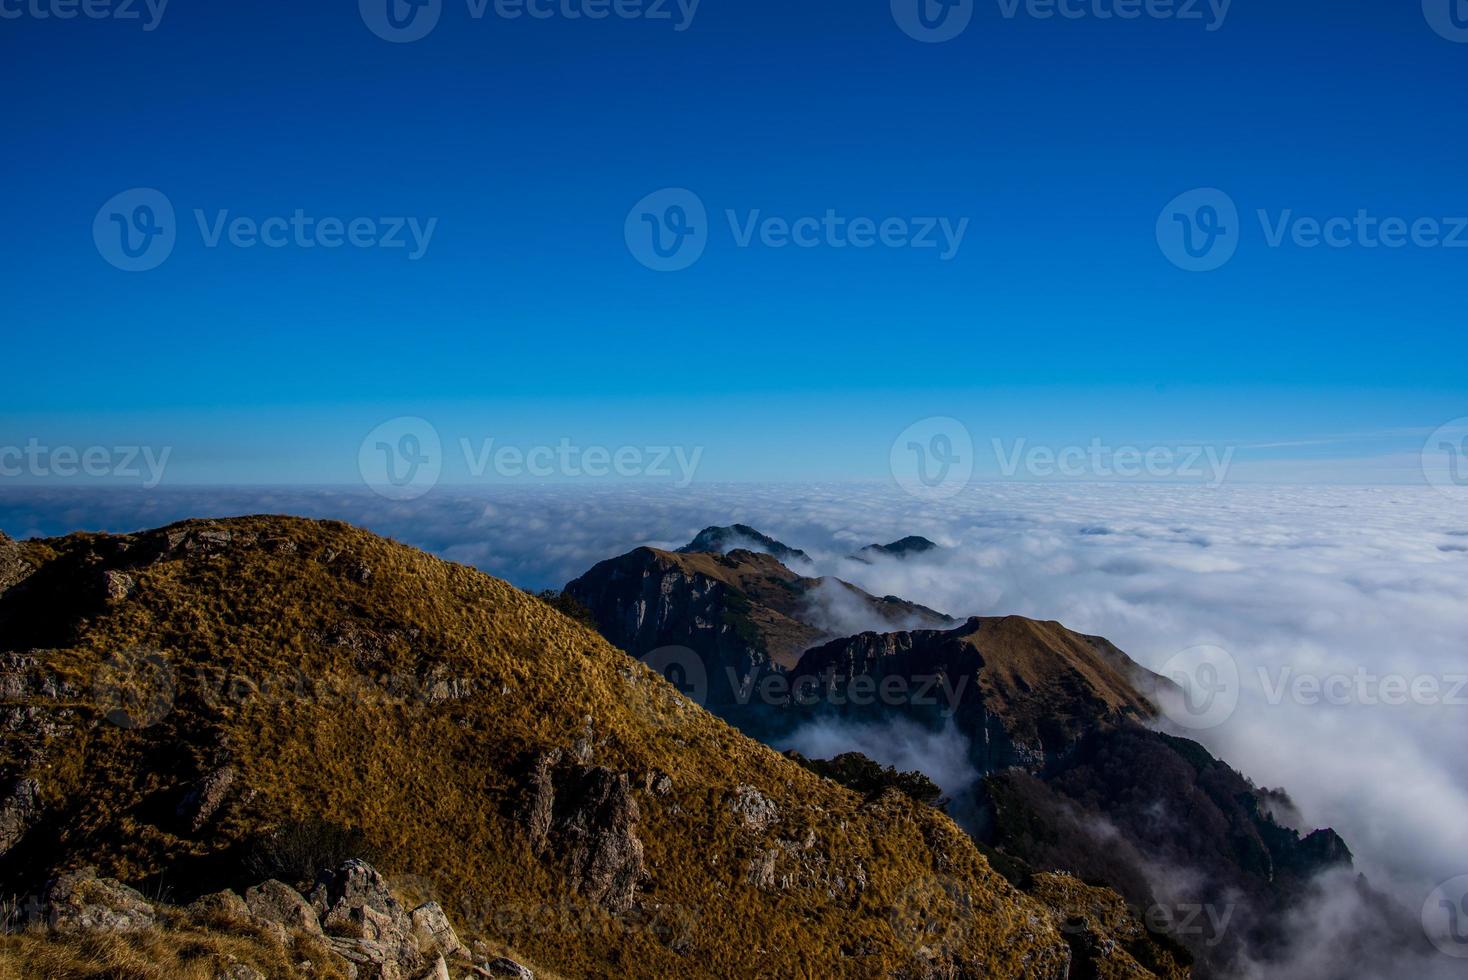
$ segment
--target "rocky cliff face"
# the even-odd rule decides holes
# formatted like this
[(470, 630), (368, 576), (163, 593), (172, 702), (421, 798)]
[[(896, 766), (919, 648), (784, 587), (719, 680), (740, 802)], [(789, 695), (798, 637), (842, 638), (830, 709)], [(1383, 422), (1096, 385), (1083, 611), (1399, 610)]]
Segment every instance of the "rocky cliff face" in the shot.
[(684, 647), (698, 654), (709, 687), (700, 701), (715, 709), (741, 701), (740, 688), (769, 670), (793, 667), (805, 650), (832, 634), (837, 619), (852, 616), (897, 627), (914, 624), (938, 626), (952, 622), (945, 614), (893, 597), (877, 598), (841, 581), (801, 577), (768, 554), (738, 550), (728, 553), (672, 553), (643, 548), (599, 564), (567, 586), (564, 593), (589, 609), (601, 633), (618, 647), (640, 658), (664, 647)]
[[(824, 732), (866, 728), (883, 733), (895, 719), (952, 733), (966, 745), (978, 788), (948, 803), (1016, 887), (1091, 911), (1086, 922), (1106, 921), (1117, 893), (1131, 909), (1210, 909), (1230, 920), (1216, 931), (1175, 922), (1167, 931), (1200, 977), (1227, 976), (1249, 958), (1265, 960), (1288, 940), (1289, 914), (1303, 903), (1317, 874), (1351, 865), (1346, 843), (1329, 829), (1303, 834), (1279, 822), (1288, 798), (1256, 787), (1196, 743), (1150, 730), (1158, 715), (1153, 698), (1169, 682), (1142, 669), (1107, 640), (1019, 617), (979, 617), (934, 628), (868, 631), (811, 644), (812, 630), (773, 630), (767, 624), (798, 621), (798, 596), (808, 583), (767, 556), (735, 552), (727, 556), (680, 556), (677, 564), (654, 553), (637, 553), (602, 565), (570, 587), (613, 641), (636, 656), (672, 642), (692, 647), (714, 670), (731, 662), (774, 682), (733, 709), (715, 699), (714, 708), (748, 733), (776, 745), (816, 722)], [(867, 793), (879, 787), (905, 787), (913, 798), (926, 799), (922, 778), (845, 760), (800, 762)], [(1113, 929), (1104, 943), (1087, 936), (1087, 925), (1067, 934), (1074, 955), (1101, 971), (1110, 955), (1125, 953)], [(1149, 945), (1130, 958), (1165, 976)], [(1088, 895), (1080, 881), (1105, 886), (1103, 896)], [(779, 657), (768, 655), (774, 635), (780, 635)], [(734, 652), (714, 641), (732, 637)], [(891, 551), (918, 553), (898, 542)]]
[[(871, 797), (849, 791), (737, 733), (601, 638), (509, 585), (339, 524), (253, 518), (190, 523), (132, 536), (81, 535), (17, 546), (32, 574), (0, 593), (0, 837), (0, 892), (32, 897), (107, 933), (98, 943), (55, 930), (0, 937), (0, 976), (42, 964), (48, 977), (86, 976), (85, 951), (106, 948), (112, 975), (146, 975), (128, 962), (182, 977), (205, 962), (214, 977), (524, 976), (512, 961), (562, 976), (691, 977), (772, 976), (1013, 977), (1062, 980), (1090, 959), (1061, 933), (1059, 911), (1010, 884), (946, 816), (896, 790)], [(761, 588), (784, 589), (781, 575), (752, 574)], [(174, 905), (138, 904), (166, 885)], [(153, 915), (156, 929), (131, 929)], [(1119, 976), (1159, 975), (1138, 967)]]

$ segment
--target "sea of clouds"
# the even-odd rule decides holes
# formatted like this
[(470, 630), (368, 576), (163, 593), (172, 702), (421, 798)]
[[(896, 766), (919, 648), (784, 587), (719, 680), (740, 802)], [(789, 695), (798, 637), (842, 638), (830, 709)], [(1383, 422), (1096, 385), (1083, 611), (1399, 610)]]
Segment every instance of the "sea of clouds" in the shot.
[[(1331, 825), (1347, 839), (1361, 871), (1416, 914), (1437, 884), (1468, 872), (1468, 688), (1454, 691), (1455, 678), (1468, 675), (1468, 515), (1459, 502), (1430, 488), (1176, 487), (1157, 485), (977, 485), (951, 501), (923, 502), (886, 485), (696, 486), (685, 489), (606, 486), (439, 490), (416, 502), (398, 503), (347, 490), (157, 490), (132, 494), (30, 489), (0, 493), (0, 529), (18, 538), (85, 529), (128, 531), (188, 517), (270, 512), (342, 519), (489, 572), (528, 589), (559, 587), (596, 563), (640, 545), (676, 548), (706, 525), (742, 522), (809, 553), (820, 574), (835, 574), (878, 595), (898, 595), (956, 616), (1014, 614), (1059, 621), (1080, 632), (1106, 636), (1146, 668), (1161, 669), (1180, 652), (1206, 644), (1226, 651), (1239, 668), (1237, 709), (1214, 727), (1182, 730), (1261, 785), (1286, 788), (1298, 806), (1303, 830)], [(922, 534), (945, 546), (938, 553), (868, 564), (846, 558), (859, 547)], [(1377, 679), (1394, 675), (1437, 692), (1436, 703), (1398, 703)], [(924, 752), (863, 737), (859, 747), (886, 763), (910, 767)], [(1289, 691), (1303, 674), (1349, 692), (1345, 699), (1299, 697)], [(1466, 966), (1446, 959), (1422, 969)]]

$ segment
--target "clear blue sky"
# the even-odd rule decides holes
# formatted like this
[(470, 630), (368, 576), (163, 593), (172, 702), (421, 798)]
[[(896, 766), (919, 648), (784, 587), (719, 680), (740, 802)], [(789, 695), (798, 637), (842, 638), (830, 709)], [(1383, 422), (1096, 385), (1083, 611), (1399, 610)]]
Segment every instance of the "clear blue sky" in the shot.
[[(1333, 477), (1372, 479), (1391, 471), (1358, 460), (1407, 458), (1436, 426), (1468, 413), (1463, 351), (1468, 249), (1269, 248), (1254, 212), (1417, 218), (1468, 216), (1468, 47), (1435, 34), (1416, 0), (1236, 0), (1220, 30), (1175, 20), (1005, 18), (998, 0), (979, 1), (969, 30), (945, 44), (920, 44), (896, 28), (888, 0), (703, 0), (689, 30), (646, 20), (472, 19), (463, 0), (446, 0), (438, 28), (418, 43), (389, 44), (368, 31), (354, 2), (172, 2), (154, 31), (116, 20), (0, 19), (0, 66), (7, 92), (0, 157), (6, 380), (0, 387), (0, 443), (169, 444), (180, 475), (198, 482), (351, 482), (362, 435), (392, 415), (426, 416), (452, 441), (707, 446), (701, 477), (726, 480), (881, 478), (895, 434), (926, 415), (960, 418), (979, 440), (1253, 444), (1259, 474), (1308, 475), (1323, 456)], [(438, 219), (430, 247), (418, 262), (392, 249), (205, 248), (192, 212)], [(771, 215), (969, 219), (965, 241), (950, 262), (924, 250), (736, 247), (724, 210)], [(1200, 186), (1224, 189), (1243, 212), (1238, 256), (1215, 273), (1183, 272), (1161, 253), (1154, 228), (1167, 201)], [(666, 186), (693, 189), (711, 213), (708, 252), (685, 272), (650, 272), (627, 249), (623, 225), (634, 202)], [(128, 274), (106, 263), (93, 243), (92, 222), (109, 197), (135, 187), (159, 188), (178, 210), (178, 246), (157, 270)]]

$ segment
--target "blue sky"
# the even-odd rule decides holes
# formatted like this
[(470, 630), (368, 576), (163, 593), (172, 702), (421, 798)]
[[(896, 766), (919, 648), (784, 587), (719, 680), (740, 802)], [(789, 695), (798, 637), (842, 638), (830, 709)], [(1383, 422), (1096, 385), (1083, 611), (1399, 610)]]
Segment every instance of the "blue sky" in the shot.
[[(1418, 3), (1235, 1), (1222, 23), (1151, 18), (1044, 18), (978, 1), (968, 30), (946, 43), (920, 43), (898, 29), (888, 3), (703, 0), (685, 31), (669, 20), (472, 17), (465, 0), (445, 0), (437, 28), (416, 43), (390, 44), (369, 31), (355, 3), (169, 4), (153, 31), (135, 21), (37, 18), (52, 0), (5, 0), (0, 37), (7, 88), (3, 257), (8, 378), (0, 390), (0, 444), (171, 446), (174, 480), (235, 483), (353, 482), (365, 433), (395, 415), (429, 418), (446, 442), (705, 447), (700, 476), (715, 480), (884, 479), (897, 433), (930, 415), (960, 419), (977, 441), (1237, 446), (1244, 477), (1408, 481), (1427, 433), (1468, 411), (1461, 351), (1468, 248), (1271, 247), (1257, 214), (1441, 221), (1468, 215), (1468, 115), (1461, 110), (1468, 46), (1439, 36)], [(260, 220), (300, 212), (311, 218), (437, 221), (420, 259), (390, 248), (207, 247), (194, 212)], [(740, 247), (725, 212), (737, 215), (967, 221), (960, 249), (946, 261), (932, 248)], [(1184, 272), (1158, 247), (1157, 218), (1171, 199), (1197, 188), (1222, 189), (1240, 210), (1238, 253), (1216, 272)], [(663, 187), (693, 190), (709, 214), (707, 251), (683, 272), (645, 269), (623, 238), (630, 208)], [(157, 269), (125, 273), (99, 255), (92, 227), (105, 201), (134, 188), (158, 188), (176, 211), (177, 246)]]

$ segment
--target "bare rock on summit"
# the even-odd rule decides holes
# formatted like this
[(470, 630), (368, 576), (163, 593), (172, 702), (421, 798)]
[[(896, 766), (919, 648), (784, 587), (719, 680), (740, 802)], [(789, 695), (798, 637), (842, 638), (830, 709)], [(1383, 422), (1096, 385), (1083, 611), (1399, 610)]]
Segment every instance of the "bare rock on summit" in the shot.
[(13, 782), (0, 797), (0, 857), (16, 846), (38, 819), (41, 808), (39, 783), (33, 779), (20, 779)]
[(0, 534), (0, 594), (29, 575), (32, 567), (24, 560), (21, 548), (17, 543), (7, 536)]
[(246, 905), (254, 915), (266, 921), (278, 923), (290, 930), (298, 930), (317, 935), (322, 934), (322, 928), (315, 910), (296, 890), (277, 880), (271, 879), (247, 890), (245, 897)]
[(62, 875), (48, 883), (44, 895), (50, 926), (59, 933), (108, 932), (136, 932), (152, 927), (156, 919), (155, 909), (139, 892), (112, 879), (98, 878), (95, 869), (89, 868)]

